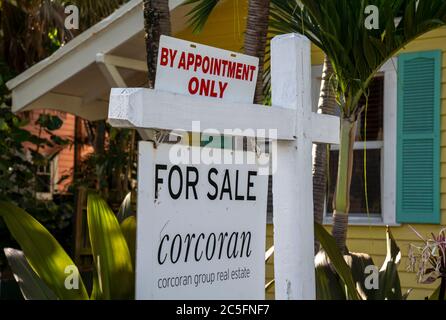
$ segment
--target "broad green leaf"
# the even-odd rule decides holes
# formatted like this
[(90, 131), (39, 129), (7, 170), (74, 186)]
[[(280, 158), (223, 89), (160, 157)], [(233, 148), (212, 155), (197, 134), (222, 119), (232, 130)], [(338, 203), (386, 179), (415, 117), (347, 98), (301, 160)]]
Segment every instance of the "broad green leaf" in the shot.
[[(121, 224), (121, 230), (126, 241), (130, 253), (133, 270), (135, 270), (136, 266), (135, 261), (136, 263), (136, 217), (134, 216), (128, 216)], [(135, 282), (135, 274), (133, 271), (132, 283), (134, 284)], [(133, 294), (130, 298), (134, 298)]]
[(400, 281), (397, 269), (401, 259), (401, 252), (391, 232), (389, 227), (387, 227), (386, 232), (387, 254), (384, 262), (380, 270), (379, 277), (379, 288), (375, 294), (375, 300), (400, 300), (404, 297), (402, 296)]
[(121, 222), (121, 230), (126, 241), (130, 254), (132, 262), (133, 267), (135, 267), (136, 242), (136, 217), (134, 216), (130, 216), (125, 219), (125, 220)]
[(315, 222), (315, 234), (317, 239), (320, 243), (323, 249), (329, 258), (336, 271), (341, 278), (345, 284), (350, 299), (355, 300), (360, 300), (355, 284), (353, 280), (352, 274), (350, 269), (345, 261), (343, 256), (339, 250), (333, 237), (319, 224)]
[(23, 296), (27, 300), (57, 300), (57, 296), (48, 287), (39, 277), (31, 267), (25, 257), (22, 251), (10, 248), (4, 248), (4, 252), (13, 273), (15, 279), (19, 286)]
[(131, 192), (129, 192), (125, 197), (121, 204), (120, 208), (118, 212), (117, 216), (119, 223), (121, 223), (128, 217), (132, 215), (132, 207), (131, 202), (132, 198), (131, 196)]
[(90, 297), (91, 300), (99, 300), (103, 299), (103, 290), (102, 283), (100, 279), (101, 269), (100, 260), (96, 260), (95, 262), (94, 260), (95, 266), (93, 271), (92, 284), (92, 291)]
[(193, 33), (197, 33), (201, 32), (213, 10), (220, 0), (186, 0), (180, 5), (193, 5), (189, 12), (185, 15), (189, 17), (188, 23), (193, 28)]
[(90, 298), (92, 300), (98, 300), (102, 299), (102, 283), (100, 283), (99, 279), (99, 275), (101, 272), (100, 265), (96, 265), (93, 272), (93, 283), (92, 290)]
[(91, 244), (95, 265), (99, 275), (98, 281), (101, 285), (94, 290), (102, 289), (97, 293), (95, 293), (95, 297), (102, 299), (128, 299), (133, 296), (134, 286), (133, 280), (134, 274), (129, 250), (127, 244), (116, 217), (105, 201), (96, 194), (89, 193), (87, 203), (87, 219)]
[(39, 276), (54, 293), (61, 299), (88, 299), (87, 292), (81, 278), (79, 276), (79, 289), (67, 289), (64, 282), (69, 274), (65, 273), (66, 268), (75, 264), (57, 241), (37, 220), (20, 208), (10, 203), (4, 201), (0, 201), (0, 215), (4, 220), (9, 230), (22, 249), (30, 265)]
[(63, 122), (59, 117), (55, 115), (45, 114), (41, 114), (36, 122), (41, 126), (48, 129), (48, 130), (53, 131), (59, 129), (60, 129), (63, 124)]
[(360, 296), (365, 300), (373, 299), (375, 293), (375, 289), (367, 289), (365, 285), (367, 276), (370, 274), (365, 272), (366, 267), (370, 265), (374, 266), (374, 262), (370, 255), (363, 253), (355, 253), (351, 252), (344, 256), (347, 264), (351, 270), (353, 279), (356, 285), (357, 290)]
[(331, 266), (328, 258), (326, 253), (322, 250), (317, 253), (315, 257), (315, 269), (316, 291), (316, 300), (346, 300), (345, 287), (342, 280), (338, 276)]

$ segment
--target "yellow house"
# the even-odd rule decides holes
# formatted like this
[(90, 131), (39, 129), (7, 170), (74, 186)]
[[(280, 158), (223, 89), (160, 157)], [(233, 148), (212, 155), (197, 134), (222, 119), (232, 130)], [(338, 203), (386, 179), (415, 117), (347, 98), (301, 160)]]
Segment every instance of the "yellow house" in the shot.
[[(361, 118), (359, 128), (367, 122), (367, 143), (363, 142), (362, 133), (358, 130), (358, 140), (355, 145), (355, 170), (352, 185), (352, 200), (348, 244), (350, 251), (370, 253), (378, 267), (382, 264), (385, 254), (385, 225), (389, 225), (404, 255), (399, 270), (403, 290), (414, 289), (409, 298), (422, 299), (431, 293), (438, 284), (431, 285), (417, 284), (415, 273), (406, 272), (408, 245), (419, 240), (416, 235), (409, 227), (410, 223), (423, 235), (438, 232), (446, 223), (446, 28), (442, 28), (425, 35), (412, 43), (393, 59), (384, 65), (371, 87), (367, 119)], [(13, 92), (13, 111), (47, 108), (71, 112), (90, 120), (106, 118), (110, 86), (143, 86), (145, 79), (145, 52), (141, 0), (132, 0), (111, 16), (86, 31), (57, 51), (49, 58), (34, 66), (7, 84)], [(247, 10), (247, 1), (223, 0), (216, 8), (202, 33), (193, 34), (185, 16), (189, 8), (178, 6), (181, 1), (171, 1), (172, 32), (175, 37), (230, 50), (242, 52)], [(312, 84), (313, 108), (317, 108), (323, 57), (323, 53), (314, 47), (312, 51)], [(266, 244), (267, 249), (273, 244), (273, 226), (269, 217)], [(267, 263), (266, 282), (273, 280), (273, 260)], [(330, 199), (328, 199), (324, 223), (330, 230)], [(331, 167), (335, 168), (336, 146), (331, 146)], [(367, 160), (367, 184), (364, 180), (364, 154)], [(274, 298), (274, 287), (267, 292), (267, 298)], [(363, 195), (367, 185), (367, 198)], [(336, 174), (331, 169), (330, 175)]]

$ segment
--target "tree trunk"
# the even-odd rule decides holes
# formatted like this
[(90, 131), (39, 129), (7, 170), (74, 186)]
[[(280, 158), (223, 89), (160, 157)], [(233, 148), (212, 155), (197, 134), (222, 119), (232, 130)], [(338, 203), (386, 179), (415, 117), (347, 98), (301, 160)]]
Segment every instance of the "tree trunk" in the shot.
[[(319, 143), (313, 146), (314, 150), (313, 175), (313, 190), (314, 212), (314, 220), (318, 223), (322, 224), (325, 204), (327, 185), (327, 178), (328, 156), (327, 158), (329, 144)], [(331, 90), (329, 80), (333, 73), (333, 69), (330, 60), (325, 56), (324, 62), (320, 92), (320, 103), (318, 107), (318, 112), (324, 114), (334, 115), (336, 108), (336, 102), (333, 90)], [(316, 238), (315, 239), (314, 246), (315, 254), (319, 251), (320, 245)]]
[(258, 75), (255, 92), (254, 103), (263, 103), (263, 68), (267, 34), (268, 28), (269, 8), (270, 0), (249, 0), (247, 23), (244, 44), (245, 53), (248, 55), (259, 57), (259, 64)]
[(338, 247), (344, 255), (347, 253), (346, 247), (346, 243), (348, 223), (348, 217), (350, 202), (350, 189), (353, 164), (353, 147), (355, 139), (357, 123), (356, 117), (349, 118), (345, 117), (341, 118), (340, 138), (339, 157), (336, 189), (333, 202), (333, 225), (332, 234), (336, 241)]
[(168, 0), (144, 0), (143, 3), (145, 39), (147, 56), (148, 76), (148, 88), (154, 88), (156, 73), (157, 60), (160, 35), (171, 35), (170, 12), (168, 2)]

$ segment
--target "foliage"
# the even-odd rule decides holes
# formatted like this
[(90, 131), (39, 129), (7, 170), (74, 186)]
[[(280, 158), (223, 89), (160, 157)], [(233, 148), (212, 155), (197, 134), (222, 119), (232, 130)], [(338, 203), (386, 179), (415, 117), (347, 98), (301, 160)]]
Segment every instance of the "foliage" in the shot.
[(43, 281), (32, 268), (25, 257), (22, 251), (10, 248), (5, 248), (4, 252), (12, 269), (16, 271), (15, 278), (19, 286), (23, 296), (25, 299), (54, 300), (58, 298), (51, 290)]
[(401, 258), (401, 252), (394, 239), (388, 227), (386, 232), (387, 246), (387, 251), (386, 258), (379, 272), (378, 279), (378, 289), (365, 287), (366, 278), (365, 273), (365, 268), (370, 265), (374, 266), (372, 258), (365, 254), (350, 253), (343, 255), (337, 246), (335, 240), (321, 225), (316, 223), (315, 226), (315, 233), (317, 238), (320, 242), (322, 249), (315, 257), (316, 273), (316, 283), (317, 299), (326, 300), (342, 300), (346, 299), (353, 300), (361, 299), (372, 300), (399, 300), (406, 299), (409, 293), (402, 294), (401, 290), (400, 281), (397, 269)]
[(185, 0), (181, 5), (194, 5), (187, 14), (189, 18), (188, 22), (193, 28), (193, 33), (197, 33), (201, 32), (205, 25), (208, 19), (215, 7), (220, 1), (218, 0)]
[(94, 194), (88, 194), (87, 216), (88, 226), (93, 256), (98, 273), (98, 279), (102, 285), (101, 288), (94, 288), (93, 291), (100, 290), (100, 297), (104, 299), (109, 299), (113, 298), (124, 299), (133, 291), (133, 267), (128, 246), (118, 221), (116, 217), (103, 199)]
[[(53, 157), (57, 155), (57, 151), (45, 156), (39, 151), (47, 147), (56, 150), (60, 150), (70, 142), (53, 133), (63, 124), (57, 116), (43, 114), (38, 120), (36, 125), (40, 130), (49, 134), (49, 139), (44, 138), (40, 135), (34, 134), (25, 128), (30, 121), (12, 113), (10, 108), (5, 102), (9, 103), (8, 97), (2, 96), (4, 102), (0, 107), (0, 199), (12, 201), (29, 212), (40, 221), (57, 236), (66, 239), (63, 244), (68, 247), (69, 241), (65, 234), (68, 229), (73, 211), (72, 205), (65, 201), (39, 201), (36, 197), (36, 192), (39, 181), (36, 171), (39, 165), (46, 165)], [(15, 244), (6, 232), (4, 224), (0, 220), (0, 244), (5, 247)], [(3, 253), (0, 253), (0, 269), (5, 263)]]
[[(347, 118), (361, 111), (362, 106), (358, 106), (359, 100), (364, 93), (371, 80), (382, 65), (405, 45), (424, 33), (444, 25), (446, 21), (446, 3), (441, 0), (392, 0), (356, 1), (342, 0), (320, 1), (304, 0), (300, 1), (292, 0), (272, 0), (273, 6), (271, 10), (271, 25), (273, 33), (299, 32), (305, 35), (329, 57), (334, 69), (334, 85), (336, 89), (338, 103)], [(379, 16), (379, 29), (369, 29), (365, 28), (365, 7), (369, 5), (374, 5), (378, 8)]]
[(413, 228), (412, 228), (418, 237), (423, 241), (423, 245), (410, 244), (409, 251), (409, 260), (408, 271), (416, 272), (418, 283), (430, 284), (440, 279), (440, 285), (433, 296), (440, 300), (444, 300), (446, 291), (446, 228), (441, 229), (438, 235), (432, 233), (430, 238), (424, 238)]
[[(38, 165), (44, 165), (54, 157), (57, 153), (46, 156), (42, 156), (42, 148), (49, 147), (60, 150), (70, 142), (53, 133), (63, 124), (58, 117), (48, 114), (43, 114), (36, 123), (42, 133), (48, 134), (48, 138), (44, 139), (39, 135), (34, 135), (25, 128), (29, 121), (22, 115), (16, 115), (11, 112), (11, 100), (10, 93), (5, 83), (19, 73), (45, 58), (84, 29), (99, 21), (128, 0), (95, 1), (77, 0), (72, 1), (54, 0), (39, 0), (33, 1), (19, 0), (13, 1), (7, 0), (0, 3), (0, 185), (0, 198), (12, 201), (35, 217), (41, 222), (60, 240), (64, 247), (68, 248), (71, 244), (70, 220), (73, 213), (73, 207), (67, 199), (48, 201), (38, 201), (35, 196), (35, 186), (38, 179), (36, 169)], [(64, 26), (65, 14), (64, 7), (69, 4), (73, 4), (79, 7), (80, 30), (66, 30)], [(0, 243), (2, 247), (13, 246), (15, 243), (6, 231), (4, 223), (0, 220)], [(0, 271), (5, 263), (3, 252), (0, 252)]]
[[(347, 292), (350, 299), (354, 300), (358, 300), (359, 296), (356, 289), (351, 271), (344, 259), (343, 255), (339, 250), (334, 240), (323, 227), (319, 224), (315, 224), (315, 233), (316, 237), (319, 241), (324, 251), (323, 256), (329, 257), (341, 280), (347, 289)], [(327, 283), (329, 280), (324, 278), (330, 276), (327, 274), (328, 270), (321, 267), (327, 264), (321, 263), (319, 265), (320, 259), (319, 261), (320, 255), (316, 255), (316, 266), (322, 266), (316, 268), (318, 275), (322, 281), (321, 285)], [(329, 287), (325, 288), (328, 289)]]
[(125, 197), (121, 204), (121, 205), (117, 214), (117, 216), (119, 223), (120, 223), (128, 217), (132, 215), (133, 211), (132, 200), (132, 194), (130, 191)]
[[(72, 187), (84, 186), (88, 188), (95, 189), (115, 208), (116, 203), (116, 199), (121, 199), (129, 192), (135, 190), (136, 186), (137, 150), (136, 148), (137, 136), (135, 129), (121, 129), (113, 128), (107, 124), (105, 130), (105, 144), (102, 151), (96, 150), (83, 158), (75, 175), (74, 183)], [(97, 123), (87, 123), (89, 140), (89, 145), (95, 145), (95, 141), (97, 137)]]
[[(91, 192), (88, 197), (87, 212), (87, 218), (91, 245), (93, 252), (95, 264), (95, 274), (92, 292), (88, 295), (81, 278), (79, 276), (79, 288), (67, 289), (65, 284), (67, 277), (66, 268), (74, 266), (73, 261), (49, 232), (35, 219), (23, 210), (13, 204), (4, 201), (0, 202), (0, 213), (13, 236), (21, 246), (27, 261), (38, 276), (58, 299), (126, 299), (133, 298), (134, 269), (130, 254), (129, 246), (134, 246), (136, 234), (135, 228), (128, 228), (128, 225), (134, 225), (133, 216), (129, 217), (122, 222), (120, 227), (117, 219), (104, 200)], [(17, 279), (23, 279), (19, 284), (23, 292), (26, 292), (25, 298), (30, 299), (53, 297), (46, 288), (42, 289), (42, 284), (34, 278), (22, 258), (19, 269), (15, 263), (10, 264)], [(123, 225), (125, 229), (125, 236), (121, 229)], [(41, 294), (44, 289), (46, 294)]]
[(121, 230), (125, 239), (127, 243), (132, 263), (135, 268), (136, 264), (135, 266), (136, 256), (136, 237), (134, 236), (136, 233), (136, 218), (134, 215), (130, 215), (124, 219), (120, 222)]
[(82, 299), (87, 297), (86, 288), (81, 280), (78, 290), (71, 290), (65, 287), (65, 280), (67, 275), (65, 271), (66, 268), (75, 264), (62, 247), (43, 225), (22, 209), (8, 202), (2, 201), (0, 204), (0, 216), (2, 217), (15, 240), (19, 243), (29, 263), (45, 284), (61, 299)]
[[(9, 62), (12, 69), (17, 72), (21, 72), (41, 60), (82, 31), (91, 26), (110, 14), (128, 0), (109, 0), (105, 1), (87, 0), (39, 0), (35, 1), (21, 0), (7, 0), (1, 2), (0, 9), (0, 27), (2, 31), (0, 34), (0, 42), (2, 42), (3, 56)], [(68, 5), (76, 5), (79, 9), (79, 18), (80, 30), (68, 30), (64, 28), (64, 24), (66, 16), (64, 8)]]
[[(1, 32), (0, 39), (3, 59), (7, 62), (10, 68), (16, 72), (21, 72), (42, 59), (57, 48), (56, 44), (72, 37), (71, 32), (65, 32), (64, 25), (64, 10), (62, 6), (51, 0), (36, 1), (18, 0), (16, 1), (2, 1), (0, 8), (0, 24)], [(47, 35), (52, 34), (52, 39)]]

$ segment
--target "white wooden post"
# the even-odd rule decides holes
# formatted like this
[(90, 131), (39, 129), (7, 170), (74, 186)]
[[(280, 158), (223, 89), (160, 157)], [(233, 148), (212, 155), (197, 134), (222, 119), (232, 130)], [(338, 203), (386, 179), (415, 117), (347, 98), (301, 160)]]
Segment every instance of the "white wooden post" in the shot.
[(273, 177), (273, 215), (274, 229), (275, 261), (274, 265), (275, 275), (275, 291), (276, 299), (315, 299), (315, 285), (313, 239), (314, 234), (313, 219), (312, 170), (312, 145), (311, 76), (311, 60), (310, 42), (306, 37), (296, 34), (289, 34), (273, 38), (271, 46), (271, 67), (272, 105), (295, 110), (296, 140), (287, 141), (278, 139), (277, 151), (278, 153), (276, 171)]

